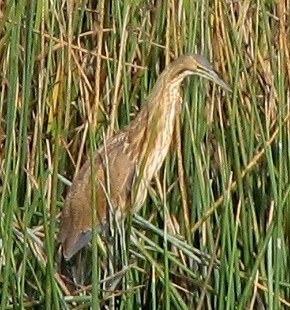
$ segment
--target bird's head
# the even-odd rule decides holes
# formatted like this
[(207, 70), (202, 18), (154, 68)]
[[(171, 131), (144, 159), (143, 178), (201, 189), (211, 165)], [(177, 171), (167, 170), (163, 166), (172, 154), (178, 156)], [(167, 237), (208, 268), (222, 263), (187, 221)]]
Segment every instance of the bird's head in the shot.
[(164, 74), (168, 79), (172, 81), (176, 79), (182, 79), (189, 75), (196, 75), (207, 79), (219, 85), (223, 88), (228, 91), (232, 91), (231, 87), (225, 82), (222, 79), (219, 75), (214, 69), (207, 59), (201, 55), (195, 54), (188, 54), (181, 56), (170, 64), (165, 71)]

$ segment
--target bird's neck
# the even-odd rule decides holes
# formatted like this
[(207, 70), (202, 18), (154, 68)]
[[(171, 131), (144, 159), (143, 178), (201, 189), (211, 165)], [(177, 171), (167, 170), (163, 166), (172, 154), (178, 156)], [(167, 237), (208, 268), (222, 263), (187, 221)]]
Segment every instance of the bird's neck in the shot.
[(141, 110), (137, 117), (133, 122), (132, 130), (138, 137), (131, 142), (133, 148), (138, 148), (142, 150), (139, 154), (139, 158), (136, 158), (138, 163), (143, 163), (141, 167), (138, 168), (149, 177), (146, 179), (151, 179), (155, 173), (159, 170), (168, 152), (172, 138), (176, 117), (179, 116), (181, 108), (182, 100), (180, 88), (181, 80), (174, 83), (165, 84), (160, 83), (156, 85), (148, 99), (147, 103)]
[(182, 100), (180, 86), (182, 79), (177, 83), (163, 83), (159, 81), (154, 88), (147, 102), (141, 110), (136, 118), (128, 128), (126, 137), (127, 153), (132, 161), (136, 164), (137, 173), (135, 197), (134, 209), (137, 210), (143, 203), (146, 196), (144, 193), (147, 189), (151, 180), (160, 168), (169, 150), (172, 138), (176, 117), (180, 115)]

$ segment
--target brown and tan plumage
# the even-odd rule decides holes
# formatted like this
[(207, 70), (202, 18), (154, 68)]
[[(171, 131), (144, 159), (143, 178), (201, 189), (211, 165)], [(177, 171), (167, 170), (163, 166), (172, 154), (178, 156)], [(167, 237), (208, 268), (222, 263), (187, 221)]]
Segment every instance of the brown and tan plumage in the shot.
[[(130, 212), (137, 212), (146, 199), (148, 186), (153, 177), (159, 170), (168, 152), (172, 138), (175, 120), (180, 114), (182, 103), (181, 83), (187, 75), (198, 75), (216, 83), (230, 91), (230, 87), (221, 79), (204, 57), (194, 54), (189, 54), (180, 57), (168, 65), (159, 77), (145, 104), (132, 123), (106, 141), (96, 153), (94, 159), (96, 178), (92, 181), (96, 189), (98, 231), (104, 229), (108, 216), (109, 204), (114, 208), (116, 216)], [(92, 188), (91, 163), (88, 159), (74, 180), (66, 199), (61, 219), (59, 240), (62, 244), (64, 257), (68, 260), (77, 252), (90, 241), (92, 226)]]

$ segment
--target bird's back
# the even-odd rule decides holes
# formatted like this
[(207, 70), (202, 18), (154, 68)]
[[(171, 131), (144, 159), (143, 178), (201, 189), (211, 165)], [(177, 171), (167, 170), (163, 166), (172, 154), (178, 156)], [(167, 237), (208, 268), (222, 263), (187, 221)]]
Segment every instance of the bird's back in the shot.
[(115, 214), (120, 214), (120, 210), (125, 211), (130, 208), (132, 186), (134, 178), (136, 166), (130, 159), (128, 155), (123, 151), (124, 145), (124, 138), (121, 136), (119, 140), (115, 138), (107, 141), (107, 142), (94, 157), (94, 164), (95, 176), (91, 172), (92, 165), (89, 159), (80, 170), (73, 182), (65, 201), (65, 204), (61, 220), (59, 239), (63, 246), (63, 253), (65, 258), (69, 259), (86, 244), (90, 241), (92, 228), (93, 210), (92, 192), (95, 187), (95, 199), (97, 222), (97, 228), (100, 232), (106, 226), (109, 212), (109, 205), (113, 206)]

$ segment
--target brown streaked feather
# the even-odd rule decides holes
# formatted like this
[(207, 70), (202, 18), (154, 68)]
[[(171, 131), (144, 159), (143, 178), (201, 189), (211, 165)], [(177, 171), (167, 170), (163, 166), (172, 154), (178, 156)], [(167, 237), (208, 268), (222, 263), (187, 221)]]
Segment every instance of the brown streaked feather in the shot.
[[(135, 174), (136, 166), (123, 151), (123, 138), (117, 143), (112, 148), (109, 140), (107, 150), (102, 148), (95, 158), (96, 176), (95, 180), (97, 204), (97, 217), (99, 225), (98, 229), (100, 232), (106, 223), (109, 203), (108, 198), (110, 202), (117, 209), (122, 209), (130, 205), (132, 183)], [(68, 260), (87, 243), (91, 240), (92, 220), (92, 187), (91, 164), (89, 159), (81, 169), (73, 182), (73, 184), (66, 198), (60, 226), (59, 240), (63, 245), (63, 251), (64, 257)], [(114, 195), (109, 195), (113, 189)], [(110, 188), (107, 188), (107, 184), (110, 184)]]
[[(66, 198), (61, 221), (59, 240), (63, 246), (64, 257), (68, 260), (90, 240), (92, 227), (92, 201), (91, 197), (92, 185), (96, 190), (96, 207), (99, 231), (103, 229), (108, 217), (108, 206), (112, 204), (117, 213), (137, 212), (146, 198), (148, 186), (153, 177), (159, 170), (168, 152), (172, 138), (175, 120), (179, 116), (182, 102), (181, 89), (181, 83), (186, 76), (193, 74), (199, 75), (215, 82), (230, 91), (229, 86), (217, 75), (206, 59), (199, 55), (189, 54), (180, 57), (166, 67), (159, 77), (147, 101), (132, 123), (119, 133), (107, 140), (95, 155), (95, 162), (96, 176), (91, 176), (91, 164), (89, 159), (78, 173)], [(94, 184), (91, 183), (94, 178)]]

